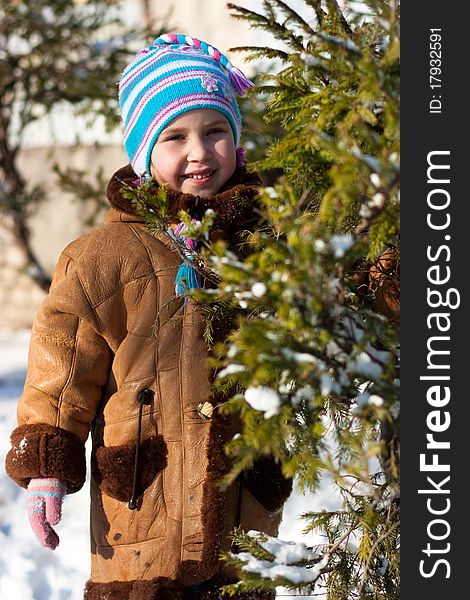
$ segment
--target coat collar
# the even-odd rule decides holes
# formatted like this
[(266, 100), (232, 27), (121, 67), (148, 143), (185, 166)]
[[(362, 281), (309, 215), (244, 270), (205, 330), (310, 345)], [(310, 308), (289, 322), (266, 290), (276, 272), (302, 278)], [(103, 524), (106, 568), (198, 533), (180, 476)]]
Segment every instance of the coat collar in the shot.
[[(171, 222), (179, 222), (178, 213), (182, 210), (190, 212), (196, 209), (202, 212), (208, 209), (213, 209), (216, 215), (210, 237), (213, 241), (222, 237), (229, 231), (233, 233), (237, 230), (246, 229), (259, 220), (258, 205), (255, 197), (263, 183), (257, 173), (248, 173), (244, 167), (237, 167), (234, 173), (217, 194), (206, 198), (169, 189), (168, 193), (169, 201), (169, 214)], [(110, 220), (143, 221), (143, 219), (136, 214), (131, 202), (121, 194), (122, 186), (126, 184), (131, 185), (138, 177), (133, 170), (131, 165), (127, 165), (114, 173), (107, 187), (107, 198), (112, 208), (119, 212), (111, 211)], [(240, 197), (249, 201), (240, 201)]]

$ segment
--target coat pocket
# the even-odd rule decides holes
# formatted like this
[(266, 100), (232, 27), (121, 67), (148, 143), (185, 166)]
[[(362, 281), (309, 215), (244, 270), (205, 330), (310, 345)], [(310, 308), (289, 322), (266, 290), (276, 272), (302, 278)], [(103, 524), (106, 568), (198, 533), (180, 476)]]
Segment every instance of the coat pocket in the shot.
[[(134, 467), (136, 448), (135, 443), (126, 445), (112, 446), (107, 447), (103, 446), (96, 447), (92, 453), (91, 464), (93, 478), (103, 492), (114, 499), (124, 502), (128, 502), (132, 495)], [(141, 496), (158, 474), (166, 465), (167, 450), (166, 445), (161, 435), (157, 435), (141, 442), (139, 452), (140, 456), (137, 477), (137, 496)]]

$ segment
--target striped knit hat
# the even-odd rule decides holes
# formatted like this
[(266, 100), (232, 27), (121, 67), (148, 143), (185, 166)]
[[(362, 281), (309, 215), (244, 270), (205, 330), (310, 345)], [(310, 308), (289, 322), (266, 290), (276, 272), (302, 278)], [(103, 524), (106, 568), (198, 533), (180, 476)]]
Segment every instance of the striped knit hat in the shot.
[(194, 109), (207, 108), (219, 111), (228, 119), (232, 129), (236, 148), (240, 143), (241, 117), (235, 94), (241, 95), (254, 84), (222, 54), (217, 49), (203, 41), (181, 34), (169, 33), (155, 39), (152, 44), (140, 52), (124, 70), (119, 83), (119, 100), (124, 126), (124, 145), (134, 171), (139, 175), (150, 172), (150, 160), (153, 147), (159, 135), (166, 126), (179, 115)]

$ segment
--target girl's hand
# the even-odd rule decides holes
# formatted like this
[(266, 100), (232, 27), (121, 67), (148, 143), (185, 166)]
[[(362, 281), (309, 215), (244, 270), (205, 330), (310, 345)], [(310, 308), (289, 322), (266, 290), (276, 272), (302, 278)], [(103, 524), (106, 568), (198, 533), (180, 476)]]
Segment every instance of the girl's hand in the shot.
[(61, 516), (62, 503), (66, 492), (66, 483), (60, 479), (52, 478), (32, 478), (28, 486), (27, 503), (29, 519), (34, 532), (41, 545), (52, 550), (56, 548), (59, 543), (59, 537), (52, 528), (60, 522)]

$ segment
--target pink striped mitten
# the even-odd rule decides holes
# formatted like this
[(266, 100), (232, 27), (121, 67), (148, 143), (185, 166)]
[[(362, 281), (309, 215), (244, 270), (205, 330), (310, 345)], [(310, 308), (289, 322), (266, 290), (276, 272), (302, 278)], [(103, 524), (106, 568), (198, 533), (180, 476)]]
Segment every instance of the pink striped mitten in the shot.
[(66, 482), (55, 478), (32, 478), (28, 486), (27, 503), (29, 519), (34, 532), (41, 545), (52, 550), (56, 548), (59, 542), (59, 537), (52, 528), (60, 522), (61, 516), (61, 511), (63, 499), (66, 492)]

